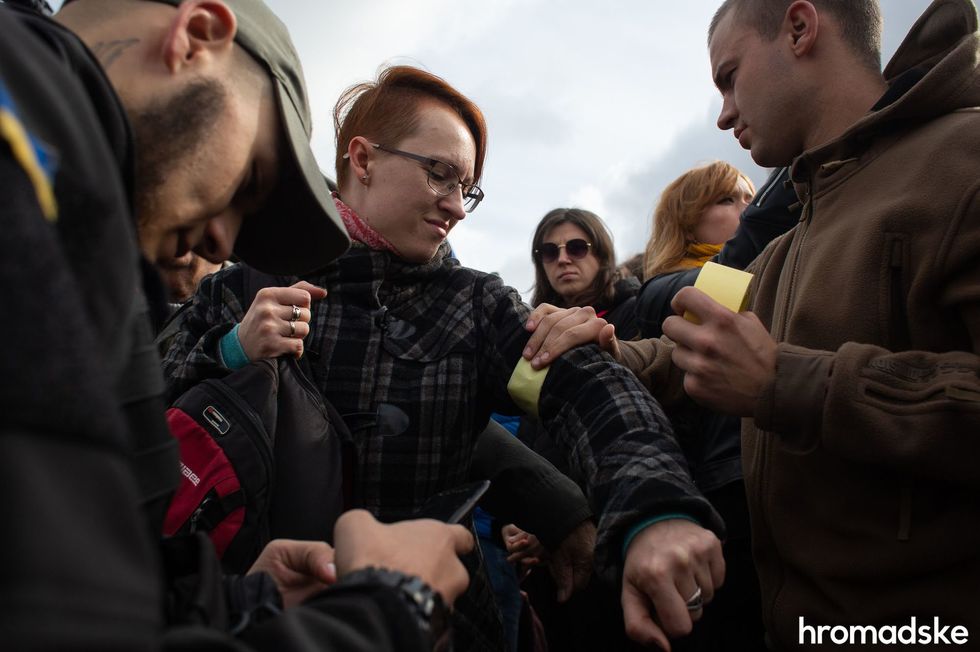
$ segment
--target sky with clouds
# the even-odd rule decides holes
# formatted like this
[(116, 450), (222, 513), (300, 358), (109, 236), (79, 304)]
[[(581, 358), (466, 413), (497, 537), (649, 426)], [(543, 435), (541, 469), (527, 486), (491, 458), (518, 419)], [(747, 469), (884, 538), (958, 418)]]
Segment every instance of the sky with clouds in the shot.
[[(287, 25), (303, 61), (314, 115), (314, 150), (324, 171), (335, 177), (332, 108), (344, 88), (373, 77), (384, 62), (418, 65), (444, 78), (478, 103), (487, 117), (490, 139), (482, 185), (488, 198), (452, 231), (450, 239), (464, 265), (495, 272), (527, 298), (534, 278), (529, 246), (537, 221), (551, 208), (575, 206), (599, 213), (613, 233), (619, 260), (642, 251), (650, 234), (651, 213), (662, 188), (689, 167), (715, 159), (726, 160), (743, 170), (759, 185), (767, 176), (730, 135), (714, 126), (721, 100), (710, 79), (705, 30), (721, 0), (560, 0), (487, 0), (461, 3), (455, 0), (350, 0), (330, 3), (311, 0), (266, 0)], [(884, 61), (890, 56), (929, 0), (881, 0), (885, 20)]]
[[(584, 207), (602, 216), (613, 234), (619, 260), (642, 251), (650, 234), (651, 212), (663, 187), (689, 167), (718, 158), (742, 168), (758, 185), (767, 176), (730, 135), (714, 126), (721, 100), (710, 79), (705, 31), (720, 0), (611, 0), (485, 0), (477, 4), (444, 0), (361, 0), (354, 2), (266, 0), (288, 26), (303, 61), (314, 113), (314, 150), (324, 170), (333, 175), (332, 106), (344, 87), (373, 77), (382, 63), (410, 63), (440, 75), (475, 101), (485, 113), (490, 133), (488, 156), (482, 184), (488, 198), (449, 235), (458, 256), (468, 267), (497, 272), (528, 299), (534, 278), (529, 246), (537, 221), (553, 207)], [(886, 61), (929, 0), (883, 0)]]

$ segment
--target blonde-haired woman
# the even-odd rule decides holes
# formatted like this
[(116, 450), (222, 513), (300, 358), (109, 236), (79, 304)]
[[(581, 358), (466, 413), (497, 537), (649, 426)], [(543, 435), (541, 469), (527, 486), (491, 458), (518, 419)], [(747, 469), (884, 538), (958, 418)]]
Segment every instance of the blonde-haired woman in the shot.
[[(688, 283), (674, 287), (681, 277), (667, 278), (663, 276), (698, 268), (721, 251), (723, 244), (733, 236), (738, 226), (740, 215), (751, 200), (756, 189), (746, 175), (728, 163), (718, 161), (707, 165), (689, 170), (673, 181), (663, 192), (654, 213), (653, 234), (647, 244), (644, 257), (644, 279), (651, 281), (663, 298), (657, 305), (669, 309), (669, 303), (675, 292)], [(662, 315), (658, 310), (656, 314), (642, 313), (637, 314), (645, 323), (640, 326), (644, 338), (661, 336), (660, 324), (672, 311)]]

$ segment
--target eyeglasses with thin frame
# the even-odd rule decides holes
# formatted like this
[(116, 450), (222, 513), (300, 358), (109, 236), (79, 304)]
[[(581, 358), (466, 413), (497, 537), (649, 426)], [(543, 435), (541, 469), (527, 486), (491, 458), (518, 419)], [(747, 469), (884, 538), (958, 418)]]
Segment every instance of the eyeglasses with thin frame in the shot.
[(447, 196), (455, 192), (457, 188), (461, 188), (464, 208), (467, 213), (472, 213), (486, 195), (478, 185), (464, 183), (455, 166), (436, 159), (388, 147), (381, 144), (371, 143), (371, 146), (379, 150), (413, 160), (422, 164), (427, 173), (427, 182), (430, 188), (440, 196)]
[(591, 249), (593, 244), (583, 239), (576, 238), (568, 241), (564, 244), (558, 245), (554, 243), (546, 242), (541, 244), (540, 248), (535, 250), (534, 253), (539, 256), (544, 263), (553, 263), (559, 258), (561, 249), (564, 248), (569, 258), (577, 260), (585, 258)]

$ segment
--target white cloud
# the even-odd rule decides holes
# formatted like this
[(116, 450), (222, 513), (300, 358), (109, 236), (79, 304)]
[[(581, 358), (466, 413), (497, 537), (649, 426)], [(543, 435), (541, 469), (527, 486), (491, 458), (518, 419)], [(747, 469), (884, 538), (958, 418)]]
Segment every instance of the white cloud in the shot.
[[(306, 0), (269, 0), (269, 4), (289, 27), (304, 64), (314, 115), (314, 150), (324, 170), (332, 174), (334, 151), (331, 108), (341, 91), (353, 83), (372, 78), (382, 62), (412, 62), (442, 76), (477, 102), (486, 114), (490, 130), (489, 155), (482, 184), (488, 199), (452, 233), (452, 242), (464, 264), (500, 273), (506, 281), (524, 293), (534, 281), (529, 249), (535, 224), (550, 208), (573, 203), (599, 213), (613, 230), (620, 259), (642, 250), (649, 233), (650, 215), (661, 188), (690, 166), (715, 158), (729, 160), (759, 182), (765, 177), (731, 137), (713, 126), (719, 103), (710, 78), (705, 41), (707, 25), (720, 0), (612, 0), (488, 0), (464, 3), (441, 0), (368, 0), (329, 2)], [(929, 0), (883, 0), (886, 59)]]
[(568, 203), (569, 207), (587, 207), (587, 209), (597, 214), (606, 214), (606, 209), (603, 192), (598, 186), (589, 184), (572, 193), (570, 200)]

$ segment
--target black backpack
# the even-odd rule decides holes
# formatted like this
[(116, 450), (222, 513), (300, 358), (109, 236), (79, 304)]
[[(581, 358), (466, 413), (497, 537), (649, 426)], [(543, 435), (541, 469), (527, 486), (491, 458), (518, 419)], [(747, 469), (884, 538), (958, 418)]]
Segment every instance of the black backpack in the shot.
[[(180, 445), (182, 479), (166, 515), (163, 534), (170, 536), (207, 531), (227, 573), (244, 573), (271, 538), (283, 538), (331, 541), (334, 522), (350, 503), (349, 481), (354, 459), (350, 433), (341, 416), (310, 381), (300, 362), (286, 355), (276, 360), (258, 360), (221, 378), (204, 380), (180, 396), (168, 411), (167, 420)], [(245, 267), (246, 308), (261, 287), (281, 284), (282, 280)]]

